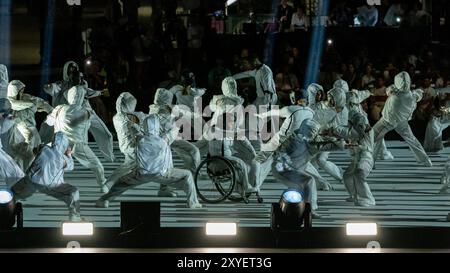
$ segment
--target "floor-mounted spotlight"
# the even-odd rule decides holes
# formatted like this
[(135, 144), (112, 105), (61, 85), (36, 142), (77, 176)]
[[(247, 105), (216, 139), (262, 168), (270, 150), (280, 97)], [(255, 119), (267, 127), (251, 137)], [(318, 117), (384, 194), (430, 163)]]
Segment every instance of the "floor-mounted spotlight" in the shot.
[(0, 230), (5, 231), (12, 230), (15, 224), (17, 228), (23, 228), (23, 215), (22, 204), (19, 202), (16, 203), (12, 192), (8, 190), (4, 189), (0, 189)]
[(312, 222), (311, 207), (310, 203), (305, 202), (301, 192), (297, 190), (285, 190), (280, 199), (279, 203), (272, 203), (271, 224), (272, 230), (285, 231), (298, 231), (312, 227)]
[(237, 227), (236, 223), (207, 223), (206, 226), (206, 235), (211, 236), (233, 236), (237, 235)]
[(94, 228), (93, 223), (89, 222), (63, 222), (62, 227), (62, 234), (65, 236), (92, 236), (94, 231)]

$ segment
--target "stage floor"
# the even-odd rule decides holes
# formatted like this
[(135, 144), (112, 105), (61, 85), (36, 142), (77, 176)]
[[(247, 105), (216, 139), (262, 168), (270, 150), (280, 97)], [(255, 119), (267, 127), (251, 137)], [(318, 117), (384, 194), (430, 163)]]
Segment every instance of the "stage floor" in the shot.
[[(360, 208), (344, 201), (347, 196), (344, 186), (331, 178), (320, 170), (321, 174), (332, 182), (335, 189), (329, 192), (319, 192), (319, 212), (323, 217), (314, 221), (314, 226), (336, 227), (341, 226), (350, 221), (376, 221), (379, 225), (389, 227), (416, 227), (420, 226), (435, 227), (450, 227), (450, 222), (445, 221), (450, 209), (450, 195), (441, 195), (437, 193), (441, 187), (439, 179), (445, 162), (450, 154), (450, 147), (438, 154), (429, 155), (434, 165), (431, 169), (419, 166), (405, 143), (397, 141), (390, 141), (386, 143), (395, 157), (394, 161), (377, 161), (377, 167), (367, 179), (377, 201), (377, 206), (373, 208)], [(236, 221), (240, 226), (251, 227), (268, 227), (270, 223), (270, 207), (272, 202), (278, 202), (284, 186), (269, 176), (262, 188), (263, 204), (258, 204), (254, 197), (249, 204), (227, 202), (219, 204), (205, 204), (203, 209), (193, 210), (186, 208), (184, 194), (180, 192), (180, 198), (159, 198), (155, 196), (160, 185), (150, 183), (129, 191), (111, 203), (109, 208), (105, 209), (96, 208), (94, 204), (101, 194), (90, 171), (76, 162), (74, 171), (65, 174), (66, 182), (78, 187), (81, 194), (82, 216), (91, 221), (98, 227), (120, 227), (120, 201), (161, 201), (161, 226), (166, 227), (191, 227), (202, 226), (207, 221)], [(62, 221), (67, 219), (67, 209), (63, 203), (39, 193), (24, 201), (24, 227), (59, 227)], [(331, 161), (344, 168), (351, 162), (347, 151), (331, 153)], [(104, 163), (106, 177), (124, 160), (115, 142), (116, 163)], [(180, 161), (175, 158), (175, 166), (180, 166)], [(98, 154), (97, 147), (92, 143), (93, 150)]]

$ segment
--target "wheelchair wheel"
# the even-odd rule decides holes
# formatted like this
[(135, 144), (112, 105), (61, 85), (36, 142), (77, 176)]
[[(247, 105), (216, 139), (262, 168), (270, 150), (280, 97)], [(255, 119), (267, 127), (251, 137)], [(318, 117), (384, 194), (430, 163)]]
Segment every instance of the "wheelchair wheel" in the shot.
[[(236, 175), (232, 163), (223, 157), (215, 156), (202, 161), (195, 174), (195, 186), (199, 198), (205, 202), (210, 203), (220, 203), (229, 197), (233, 193), (234, 185), (235, 187)], [(206, 173), (207, 177), (203, 177)]]

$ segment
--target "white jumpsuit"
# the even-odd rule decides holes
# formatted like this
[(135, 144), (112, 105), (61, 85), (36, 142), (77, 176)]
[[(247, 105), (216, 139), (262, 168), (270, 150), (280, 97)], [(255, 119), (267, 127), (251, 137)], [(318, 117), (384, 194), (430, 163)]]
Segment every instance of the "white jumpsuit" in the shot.
[(412, 115), (417, 106), (417, 102), (422, 99), (422, 90), (410, 91), (411, 82), (410, 75), (406, 72), (400, 72), (395, 78), (395, 84), (389, 88), (387, 92), (388, 96), (381, 118), (373, 127), (375, 140), (374, 159), (375, 161), (381, 150), (381, 141), (389, 131), (394, 130), (404, 139), (413, 153), (418, 163), (427, 166), (432, 166), (431, 160), (428, 157), (422, 146), (413, 134), (409, 125), (408, 122), (412, 117)]
[[(326, 125), (323, 129), (330, 127), (337, 126), (346, 126), (348, 123), (348, 110), (346, 106), (346, 94), (344, 89), (338, 88), (332, 88), (328, 93), (328, 97), (333, 100), (335, 104), (335, 108), (341, 108), (341, 112), (336, 113), (332, 121)], [(337, 165), (330, 161), (328, 159), (330, 152), (322, 152), (318, 153), (312, 161), (312, 163), (317, 170), (319, 166), (332, 177), (336, 180), (340, 182), (342, 181), (342, 170)], [(324, 125), (322, 120), (320, 121), (318, 120), (320, 124)]]
[[(0, 140), (0, 175), (5, 181), (7, 187), (10, 187), (16, 182), (24, 176), (24, 172), (22, 170), (10, 156), (4, 151), (2, 146), (2, 142)], [(14, 122), (8, 114), (10, 112), (11, 106), (8, 100), (4, 98), (0, 98), (0, 134), (2, 135), (9, 131), (14, 125)]]
[(56, 107), (52, 113), (47, 118), (47, 123), (52, 123), (54, 126), (56, 132), (64, 132), (68, 138), (73, 149), (73, 157), (79, 161), (84, 166), (94, 172), (98, 184), (101, 188), (101, 192), (106, 192), (107, 188), (104, 184), (106, 180), (104, 176), (104, 170), (103, 165), (88, 145), (88, 132), (90, 125), (90, 118), (92, 112), (85, 108), (84, 105), (85, 89), (81, 86), (72, 87), (68, 92), (68, 105), (61, 105)]
[[(24, 142), (20, 141), (20, 143), (27, 145), (27, 148), (11, 149), (12, 154), (11, 155), (17, 162), (22, 169), (26, 170), (34, 159), (33, 149), (39, 146), (41, 143), (40, 135), (36, 127), (35, 114), (37, 112), (43, 112), (50, 113), (54, 108), (44, 100), (40, 98), (32, 96), (28, 94), (22, 94), (25, 86), (21, 81), (13, 80), (8, 86), (8, 91), (7, 96), (11, 104), (15, 121), (17, 130), (21, 135), (10, 139), (23, 139)], [(18, 143), (8, 143), (13, 146)]]
[(45, 145), (38, 154), (30, 167), (26, 172), (26, 176), (21, 179), (11, 188), (16, 199), (26, 199), (38, 191), (53, 197), (66, 203), (69, 209), (69, 216), (71, 220), (80, 216), (80, 209), (79, 192), (77, 188), (64, 182), (64, 172), (73, 170), (73, 161), (71, 156), (64, 154), (69, 146), (69, 141), (65, 135), (61, 132), (55, 134), (54, 140), (51, 146)]
[(149, 106), (149, 114), (155, 115), (159, 118), (161, 133), (161, 135), (166, 135), (170, 136), (169, 141), (169, 145), (173, 150), (182, 160), (184, 164), (184, 169), (188, 169), (194, 175), (200, 163), (200, 150), (192, 143), (182, 139), (176, 139), (178, 135), (178, 128), (176, 125), (175, 117), (172, 112), (172, 106), (173, 94), (168, 90), (160, 88), (156, 91), (154, 104)]
[(343, 181), (346, 188), (355, 204), (361, 206), (375, 206), (375, 199), (372, 194), (369, 186), (366, 180), (372, 169), (373, 165), (373, 160), (374, 136), (367, 119), (366, 115), (358, 112), (350, 112), (349, 126), (342, 126), (333, 128), (334, 135), (345, 139), (354, 146), (349, 150), (352, 156), (352, 161), (345, 171), (343, 177)]
[[(87, 87), (87, 83), (84, 81), (83, 87), (85, 88), (86, 98), (83, 106), (91, 112), (91, 123), (89, 131), (93, 136), (104, 158), (109, 161), (114, 161), (113, 146), (113, 136), (107, 127), (97, 114), (93, 111), (88, 99), (99, 96), (103, 93), (100, 91), (95, 91)], [(71, 61), (64, 64), (63, 75), (63, 80), (62, 82), (50, 84), (48, 88), (44, 88), (45, 92), (52, 96), (52, 105), (55, 107), (63, 104), (67, 104), (68, 100), (68, 90), (73, 87), (69, 79), (68, 70), (69, 65), (73, 65), (78, 66), (75, 62)], [(45, 125), (41, 127), (40, 133), (45, 143), (45, 138), (52, 134), (52, 129)]]
[(302, 124), (299, 130), (289, 136), (277, 150), (274, 154), (274, 158), (272, 166), (272, 173), (277, 180), (284, 184), (290, 189), (300, 190), (303, 194), (305, 201), (310, 203), (312, 210), (317, 210), (318, 206), (317, 201), (317, 192), (315, 179), (308, 170), (310, 160), (318, 153), (322, 151), (328, 151), (332, 150), (343, 149), (345, 142), (334, 140), (325, 141), (318, 135), (320, 128), (320, 124), (311, 119), (307, 119)]
[(181, 189), (187, 194), (187, 203), (190, 208), (199, 208), (201, 206), (198, 200), (192, 174), (187, 170), (174, 168), (173, 165), (171, 149), (166, 139), (160, 138), (159, 118), (154, 115), (149, 115), (144, 122), (144, 135), (137, 140), (136, 161), (136, 165), (131, 174), (124, 176), (118, 180), (107, 193), (100, 198), (99, 201), (110, 201), (127, 190), (146, 183), (153, 182)]
[(116, 108), (117, 112), (113, 119), (114, 126), (116, 131), (120, 150), (124, 155), (124, 162), (116, 169), (113, 172), (107, 179), (106, 185), (110, 188), (120, 177), (130, 173), (136, 163), (136, 138), (141, 132), (141, 124), (145, 118), (145, 114), (141, 112), (136, 112), (135, 109), (137, 101), (130, 93), (126, 92), (120, 94), (116, 102)]

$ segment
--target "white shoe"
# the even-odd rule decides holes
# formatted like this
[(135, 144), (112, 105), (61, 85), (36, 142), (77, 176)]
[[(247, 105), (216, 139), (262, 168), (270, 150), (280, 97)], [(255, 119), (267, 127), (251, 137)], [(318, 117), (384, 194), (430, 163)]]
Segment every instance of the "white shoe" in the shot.
[(390, 151), (388, 151), (380, 157), (382, 157), (382, 160), (393, 160), (394, 158), (394, 157)]
[(318, 213), (313, 211), (311, 214), (313, 219), (318, 219), (322, 218), (322, 215), (318, 214)]
[(190, 210), (191, 209), (198, 209), (203, 207), (202, 204), (198, 203), (193, 203), (195, 204), (189, 205)]
[(71, 215), (69, 217), (69, 221), (72, 222), (82, 222), (83, 220), (80, 215), (76, 214)]
[(159, 196), (157, 197), (177, 197), (177, 193), (175, 191), (169, 190), (159, 190), (157, 195)]
[(372, 207), (376, 205), (374, 204), (370, 204), (366, 202), (355, 202), (355, 205), (361, 207)]
[(99, 208), (108, 208), (109, 206), (109, 202), (108, 200), (104, 200), (100, 199), (96, 201), (95, 206)]

